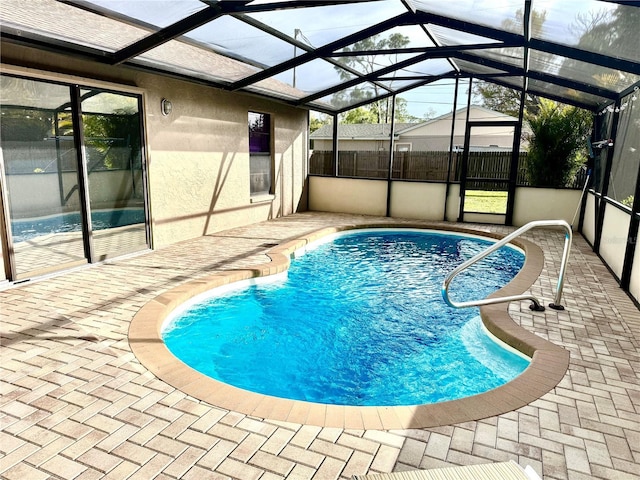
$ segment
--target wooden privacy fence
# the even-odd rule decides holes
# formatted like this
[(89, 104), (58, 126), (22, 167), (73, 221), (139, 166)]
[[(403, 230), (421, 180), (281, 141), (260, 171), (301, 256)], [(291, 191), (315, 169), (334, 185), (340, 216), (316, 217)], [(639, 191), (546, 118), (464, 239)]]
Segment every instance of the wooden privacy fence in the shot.
[[(394, 152), (392, 179), (446, 182), (449, 171), (449, 151), (412, 151), (410, 152)], [(508, 181), (511, 158), (511, 151), (484, 151), (469, 153), (467, 172), (467, 189), (492, 189), (505, 190)], [(389, 151), (338, 151), (338, 176), (343, 177), (381, 179), (388, 179), (389, 163)], [(313, 151), (310, 160), (310, 174), (314, 175), (335, 176), (332, 151)], [(463, 152), (453, 152), (449, 181), (459, 181), (461, 164), (463, 157)], [(523, 186), (529, 185), (526, 175), (526, 152), (521, 152), (516, 183)], [(580, 171), (569, 188), (582, 188), (585, 180), (585, 172)], [(498, 183), (469, 179), (497, 179), (506, 181)]]

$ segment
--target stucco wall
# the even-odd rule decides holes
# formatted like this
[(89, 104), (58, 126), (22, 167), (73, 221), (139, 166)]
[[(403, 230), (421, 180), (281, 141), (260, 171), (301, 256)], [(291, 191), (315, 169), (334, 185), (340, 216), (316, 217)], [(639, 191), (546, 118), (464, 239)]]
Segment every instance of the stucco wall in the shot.
[[(387, 180), (374, 180), (311, 176), (309, 183), (309, 209), (313, 211), (324, 211), (373, 215), (386, 215)], [(390, 212), (392, 217), (419, 219), (437, 221), (457, 221), (459, 210), (459, 184), (450, 184), (448, 195), (445, 183), (433, 183), (393, 181), (391, 187), (391, 199)], [(496, 220), (494, 216), (483, 216), (468, 221), (480, 221), (490, 223)], [(497, 220), (504, 222), (504, 215)]]
[[(313, 176), (310, 179), (310, 210), (379, 215), (384, 215), (386, 211), (387, 181), (382, 180), (351, 179)], [(450, 184), (447, 198), (446, 183), (433, 183), (393, 181), (391, 191), (391, 216), (409, 218), (432, 220), (443, 220), (445, 201), (447, 206), (446, 221), (457, 221), (459, 210), (459, 184)], [(549, 220), (562, 219), (571, 223), (582, 192), (577, 190), (568, 190), (518, 187), (516, 191), (514, 217), (514, 226), (521, 226), (533, 220)], [(504, 224), (505, 215), (479, 214), (465, 213), (464, 220), (468, 222), (493, 223)]]
[(582, 235), (593, 245), (595, 241), (595, 196), (591, 193), (587, 193), (587, 200), (584, 217), (582, 231)]
[(449, 190), (447, 201), (447, 208), (446, 219), (447, 221), (456, 222), (458, 218), (459, 214), (460, 204), (460, 184), (451, 184)]
[(446, 184), (438, 183), (402, 182), (397, 181), (392, 183), (391, 196), (391, 216), (396, 217), (438, 221), (442, 220), (444, 215), (446, 188)]
[(506, 215), (498, 214), (471, 213), (465, 212), (463, 218), (463, 222), (476, 223), (495, 224), (500, 225), (504, 225), (506, 219)]
[(615, 275), (620, 278), (622, 274), (625, 253), (630, 222), (631, 215), (607, 203), (605, 211), (602, 234), (600, 244), (600, 254)]
[[(517, 187), (516, 191), (513, 220), (514, 226), (522, 226), (533, 220), (564, 220), (571, 224), (580, 201), (581, 191), (577, 190)], [(573, 226), (577, 228), (578, 217), (576, 217), (576, 225)]]
[[(0, 268), (0, 285), (6, 283), (7, 279), (7, 275), (4, 268)], [(0, 259), (4, 259), (4, 254), (2, 244), (2, 242), (0, 242)], [(1, 213), (0, 215), (0, 220), (1, 218)]]
[(632, 267), (630, 284), (629, 289), (630, 294), (634, 297), (636, 301), (640, 302), (640, 242), (636, 237), (635, 244), (635, 249), (633, 267)]
[[(620, 278), (625, 254), (628, 231), (631, 218), (629, 214), (611, 205), (606, 205), (602, 237), (600, 245), (600, 254), (615, 274)], [(593, 193), (588, 193), (583, 225), (581, 234), (593, 245), (595, 241), (595, 197)], [(634, 260), (631, 273), (629, 292), (634, 299), (640, 302), (640, 243), (636, 237)]]
[[(147, 126), (149, 149), (149, 173), (151, 210), (153, 221), (154, 240), (161, 245), (185, 238), (190, 238), (293, 213), (300, 208), (306, 170), (307, 129), (305, 112), (252, 97), (237, 95), (162, 78), (162, 83), (147, 94)], [(275, 161), (273, 196), (257, 201), (250, 196), (247, 111), (254, 111), (271, 114), (274, 141)], [(165, 118), (155, 109), (162, 97), (171, 98), (173, 105), (173, 113)]]
[[(3, 71), (31, 76), (141, 94), (144, 101), (144, 118), (146, 129), (149, 189), (154, 246), (160, 246), (233, 227), (256, 222), (306, 209), (304, 196), (308, 139), (306, 111), (245, 94), (233, 93), (122, 67), (114, 67), (4, 43), (2, 47)], [(248, 110), (271, 114), (274, 144), (274, 195), (258, 202), (250, 198), (248, 139)], [(159, 110), (162, 97), (171, 100), (174, 111), (168, 116), (163, 116)]]
[(313, 211), (319, 211), (349, 213), (369, 215), (386, 215), (387, 182), (383, 180), (371, 180), (344, 178), (321, 177), (313, 176), (309, 180), (309, 209)]

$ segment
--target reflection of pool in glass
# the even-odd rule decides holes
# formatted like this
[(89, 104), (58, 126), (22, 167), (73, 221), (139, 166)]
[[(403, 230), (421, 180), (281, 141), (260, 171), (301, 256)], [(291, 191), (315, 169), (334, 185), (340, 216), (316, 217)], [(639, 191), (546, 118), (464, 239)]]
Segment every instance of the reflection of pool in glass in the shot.
[[(450, 270), (487, 246), (490, 242), (473, 237), (421, 231), (382, 231), (343, 234), (331, 242), (314, 246), (293, 261), (285, 279), (227, 288), (193, 300), (170, 316), (163, 328), (163, 339), (173, 354), (195, 369), (218, 380), (255, 392), (286, 398), (341, 405), (406, 405), (432, 403), (474, 395), (501, 386), (521, 373), (530, 364), (527, 360), (501, 347), (483, 331), (477, 309), (452, 309), (445, 304), (440, 294), (441, 281)], [(458, 300), (481, 298), (507, 283), (523, 265), (523, 254), (512, 248), (503, 248), (459, 276), (451, 287), (451, 294)]]
[[(68, 213), (16, 220), (11, 221), (13, 243), (26, 241), (41, 236), (49, 234), (72, 232), (78, 232), (82, 230), (82, 220), (79, 212)], [(143, 208), (123, 208), (110, 210), (95, 210), (91, 212), (93, 230), (101, 230), (146, 222)]]

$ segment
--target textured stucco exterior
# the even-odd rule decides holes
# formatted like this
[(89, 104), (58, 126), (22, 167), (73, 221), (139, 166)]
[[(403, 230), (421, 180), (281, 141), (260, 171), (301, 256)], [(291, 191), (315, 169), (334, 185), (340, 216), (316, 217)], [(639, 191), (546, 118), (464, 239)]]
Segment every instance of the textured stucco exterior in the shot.
[(443, 220), (445, 204), (446, 188), (446, 184), (442, 183), (400, 182), (393, 182), (391, 190), (391, 216), (395, 217), (417, 219), (433, 221), (439, 221)]
[(636, 237), (635, 245), (634, 262), (632, 266), (630, 282), (629, 289), (630, 294), (638, 301), (640, 301), (640, 243)]
[[(310, 210), (321, 211), (384, 215), (386, 211), (387, 188), (388, 182), (383, 180), (356, 179), (310, 176), (309, 202)], [(410, 219), (457, 221), (459, 215), (460, 193), (459, 184), (450, 184), (448, 190), (445, 183), (391, 181), (390, 216)], [(536, 220), (562, 219), (571, 224), (582, 192), (574, 190), (516, 187), (513, 223), (517, 227)], [(629, 220), (620, 212), (623, 217), (619, 218), (615, 212), (609, 212), (611, 224), (624, 225), (615, 232), (603, 234), (603, 242), (611, 237), (611, 243), (626, 237)], [(504, 224), (505, 215), (471, 213), (466, 212), (463, 220), (467, 222), (490, 223)]]
[(608, 203), (605, 208), (605, 213), (603, 223), (602, 234), (600, 242), (600, 254), (611, 270), (620, 279), (622, 274), (627, 243), (627, 237), (631, 219), (630, 215), (618, 208)]
[[(234, 93), (123, 67), (104, 65), (20, 46), (2, 43), (2, 65), (4, 73), (15, 73), (27, 76), (139, 94), (143, 96), (148, 179), (153, 245), (157, 247), (230, 228), (257, 222), (306, 209), (305, 189), (308, 148), (308, 112), (247, 94)], [(273, 180), (272, 195), (251, 199), (249, 180), (248, 111), (253, 111), (270, 114), (272, 123)], [(164, 97), (173, 103), (173, 112), (166, 117), (161, 114), (160, 103)]]
[[(153, 112), (148, 116), (149, 155), (150, 161), (149, 175), (154, 238), (158, 244), (165, 244), (267, 219), (294, 213), (300, 206), (306, 172), (307, 112), (243, 95), (236, 95), (172, 80), (162, 79), (162, 89), (156, 98), (147, 97), (148, 110)], [(275, 169), (273, 195), (253, 200), (250, 195), (247, 114), (249, 110), (271, 114), (273, 129)], [(159, 105), (162, 96), (172, 99), (174, 107), (172, 114), (165, 117), (153, 111), (155, 105)], [(188, 96), (184, 96), (186, 87)]]
[(309, 210), (316, 211), (351, 213), (367, 215), (386, 215), (387, 181), (344, 178), (318, 177), (313, 176), (309, 180)]
[[(517, 187), (514, 206), (513, 223), (516, 226), (522, 226), (531, 221), (543, 219), (553, 219), (564, 220), (571, 224), (579, 204), (581, 196), (581, 191), (577, 190), (563, 189), (554, 189), (523, 187)], [(577, 218), (576, 223), (573, 227), (577, 227)]]
[(595, 212), (597, 203), (596, 202), (596, 197), (592, 193), (588, 193), (586, 197), (586, 205), (584, 213), (584, 218), (582, 228), (582, 235), (592, 244), (594, 243), (596, 235), (595, 218), (596, 214)]

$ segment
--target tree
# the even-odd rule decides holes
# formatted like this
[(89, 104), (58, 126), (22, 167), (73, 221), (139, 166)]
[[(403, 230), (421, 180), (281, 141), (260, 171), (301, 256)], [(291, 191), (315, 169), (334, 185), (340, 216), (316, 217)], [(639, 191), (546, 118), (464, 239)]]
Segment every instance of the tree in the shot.
[[(473, 94), (477, 102), (483, 107), (515, 117), (519, 117), (519, 108), (521, 93), (520, 91), (502, 86), (494, 83), (482, 81), (474, 82), (473, 89)], [(525, 111), (535, 114), (539, 110), (540, 98), (541, 97), (528, 93), (525, 96)]]
[(138, 134), (139, 118), (137, 110), (130, 108), (120, 108), (109, 114), (103, 114), (87, 113), (83, 114), (84, 133), (86, 146), (94, 150), (99, 156), (89, 164), (89, 169), (128, 169), (132, 158), (140, 154), (140, 139)]
[[(637, 38), (640, 21), (640, 9), (622, 5), (618, 5), (614, 11), (603, 9), (599, 11), (591, 11), (586, 14), (578, 14), (571, 28), (572, 33), (579, 39), (576, 46), (577, 48), (591, 52), (601, 53), (606, 55), (632, 58), (637, 49), (637, 40), (635, 44), (628, 39)], [(610, 89), (619, 90), (622, 85), (628, 86), (637, 81), (637, 77), (633, 74), (621, 70), (613, 71), (609, 68), (585, 63), (568, 57), (563, 62), (558, 74), (570, 78), (575, 77), (576, 72), (582, 72), (589, 79), (587, 83), (594, 83), (599, 86)]]
[(339, 123), (346, 124), (360, 124), (364, 123), (366, 124), (379, 123), (376, 114), (370, 109), (363, 107), (357, 107), (359, 108), (352, 109), (344, 113), (339, 115)]
[(408, 101), (404, 98), (396, 97), (395, 114), (395, 118), (396, 122), (415, 123), (423, 122), (435, 116), (435, 110), (429, 108), (424, 114), (422, 118), (413, 115), (409, 113), (408, 106)]
[(585, 140), (588, 136), (591, 129), (592, 116), (590, 112), (576, 107), (564, 105), (547, 99), (540, 99), (539, 111), (534, 114), (526, 111), (526, 118), (533, 134), (528, 135), (529, 149), (526, 162), (527, 176), (530, 183), (535, 186), (563, 187), (569, 184), (578, 168), (586, 161), (587, 156)]
[(327, 115), (322, 114), (319, 116), (311, 116), (309, 125), (310, 133), (312, 133), (319, 129), (323, 126), (329, 124), (331, 120)]
[[(389, 105), (385, 107), (389, 109), (389, 118), (381, 122), (378, 113), (379, 110), (368, 105), (349, 110), (339, 115), (339, 122), (343, 124), (360, 124), (391, 123), (390, 115), (391, 109), (391, 98), (375, 102), (376, 103), (389, 101)], [(408, 110), (408, 103), (406, 99), (402, 98), (396, 98), (395, 113), (395, 122), (418, 123), (428, 118), (421, 119), (410, 114)]]
[[(474, 83), (473, 88), (473, 94), (478, 102), (483, 106), (492, 110), (516, 117), (518, 118), (521, 93), (520, 90), (508, 88), (497, 84), (485, 81), (479, 81)], [(546, 11), (532, 10), (531, 25), (532, 34), (539, 36), (543, 33), (546, 18)], [(522, 9), (518, 9), (515, 14), (514, 18), (507, 19), (502, 22), (502, 29), (509, 31), (522, 31), (522, 26), (524, 22), (524, 14)], [(524, 110), (532, 114), (537, 113), (539, 106), (540, 97), (527, 93), (525, 96), (525, 101)], [(508, 58), (518, 58), (522, 56), (522, 48), (517, 48), (509, 47), (496, 50), (498, 54)]]
[[(346, 67), (366, 75), (398, 61), (398, 55), (391, 52), (385, 55), (361, 54), (340, 58), (339, 62)], [(386, 38), (375, 35), (366, 39), (356, 42), (352, 46), (343, 48), (343, 52), (357, 52), (387, 49), (391, 50), (406, 47), (410, 42), (410, 38), (399, 33), (395, 33)], [(383, 93), (382, 89), (374, 83), (358, 86), (346, 91), (338, 92), (333, 99), (333, 105), (346, 105), (359, 103), (370, 98), (376, 98)], [(373, 121), (369, 121), (364, 123), (390, 123), (390, 100), (382, 99), (373, 102), (365, 107), (359, 107), (371, 112)], [(346, 82), (354, 77), (349, 71), (337, 66), (335, 68), (341, 80)]]

